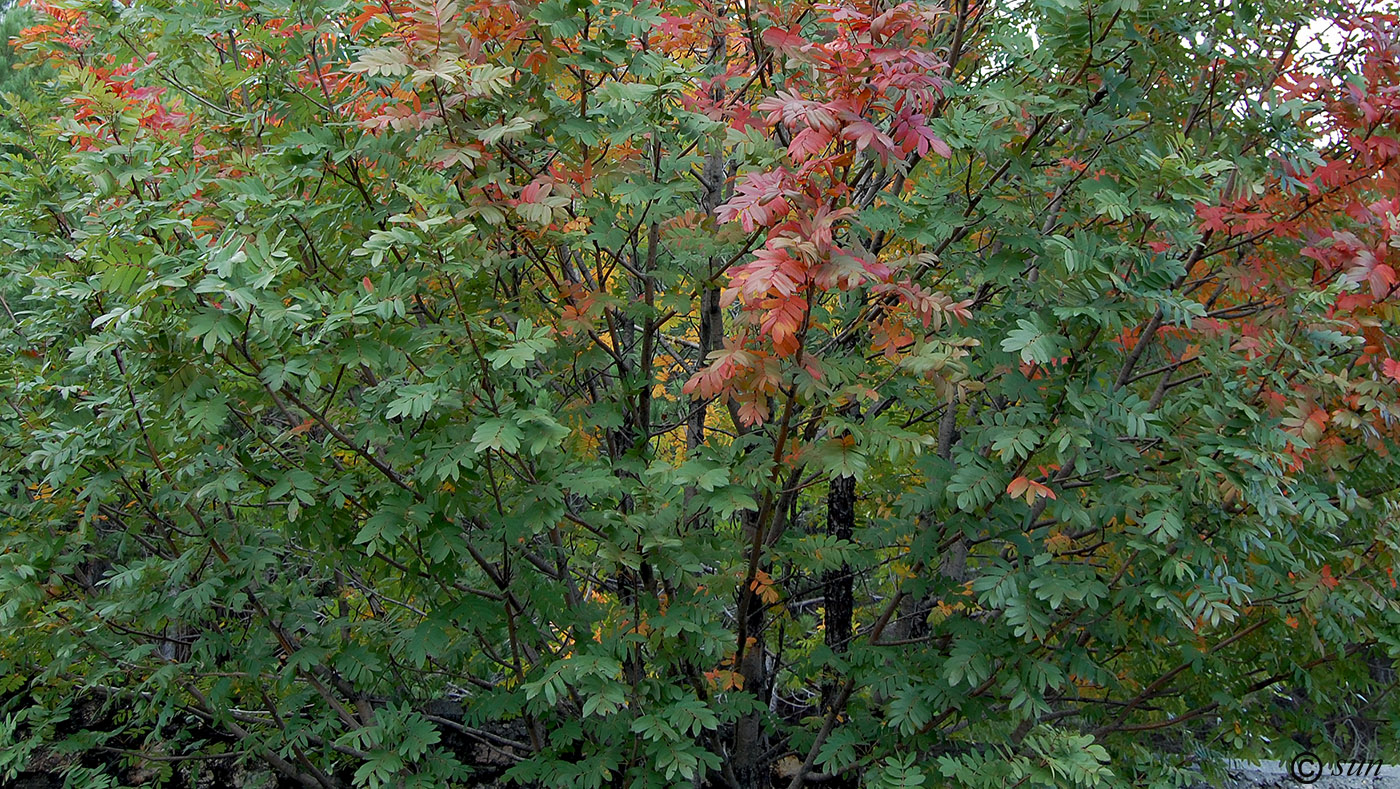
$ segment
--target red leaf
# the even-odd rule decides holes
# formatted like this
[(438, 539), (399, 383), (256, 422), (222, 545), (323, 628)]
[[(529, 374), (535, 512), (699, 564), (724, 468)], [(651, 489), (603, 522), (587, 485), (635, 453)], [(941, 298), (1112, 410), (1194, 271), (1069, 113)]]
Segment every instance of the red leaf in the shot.
[(683, 393), (690, 394), (698, 392), (702, 398), (712, 398), (724, 391), (727, 383), (741, 371), (752, 366), (757, 360), (754, 354), (728, 343), (726, 347), (712, 352), (708, 357), (710, 364), (693, 375), (682, 388)]
[(832, 134), (841, 127), (836, 115), (842, 111), (840, 102), (833, 104), (824, 104), (803, 98), (795, 93), (779, 90), (774, 96), (764, 99), (755, 107), (758, 111), (767, 113), (766, 120), (771, 126), (783, 122), (795, 125), (802, 125)]
[(523, 188), (520, 194), (520, 202), (525, 203), (535, 203), (549, 195), (552, 190), (552, 183), (546, 179), (538, 178)]
[[(1378, 301), (1384, 299), (1397, 282), (1396, 273), (1392, 267), (1380, 261), (1372, 249), (1362, 248), (1357, 250), (1347, 273), (1348, 280), (1360, 284), (1369, 284), (1373, 299)], [(1338, 237), (1351, 234), (1339, 233)]]
[(731, 282), (730, 288), (726, 289), (726, 301), (731, 301), (736, 293), (746, 302), (771, 295), (790, 296), (798, 292), (807, 279), (803, 265), (782, 249), (775, 249), (770, 246), (756, 251), (753, 261), (730, 269)]
[(801, 130), (794, 136), (788, 148), (789, 155), (794, 162), (802, 162), (826, 149), (832, 139), (831, 133), (819, 128), (810, 127)]
[(759, 306), (765, 311), (761, 323), (761, 332), (770, 337), (776, 350), (783, 355), (789, 355), (797, 351), (797, 333), (800, 329), (806, 312), (807, 304), (806, 299), (799, 297), (790, 298), (769, 298), (762, 301)]
[(1385, 375), (1393, 380), (1400, 382), (1400, 362), (1390, 358), (1385, 358), (1382, 363), (1382, 368)]
[(734, 195), (730, 200), (716, 209), (717, 216), (722, 223), (739, 219), (746, 232), (752, 232), (759, 226), (770, 226), (787, 215), (791, 209), (785, 198), (796, 193), (786, 186), (791, 174), (783, 168), (769, 173), (748, 173), (738, 184)]
[(754, 426), (762, 423), (768, 418), (769, 414), (766, 398), (755, 396), (746, 399), (741, 402), (738, 409), (738, 416), (741, 423), (747, 426)]
[(765, 30), (762, 35), (763, 42), (774, 49), (787, 54), (803, 53), (814, 45), (796, 32), (799, 28), (795, 25), (788, 31), (775, 26)]
[(853, 142), (858, 150), (873, 149), (884, 159), (891, 153), (895, 151), (895, 142), (878, 129), (869, 120), (861, 119), (847, 125), (842, 132), (842, 137)]

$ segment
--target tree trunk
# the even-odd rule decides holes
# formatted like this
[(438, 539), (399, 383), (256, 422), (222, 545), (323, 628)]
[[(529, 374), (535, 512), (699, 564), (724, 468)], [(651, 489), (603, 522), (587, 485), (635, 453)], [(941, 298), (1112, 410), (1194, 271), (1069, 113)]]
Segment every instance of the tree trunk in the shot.
[[(849, 565), (844, 564), (838, 569), (827, 571), (824, 575), (824, 625), (826, 645), (839, 654), (847, 651), (852, 637), (853, 601), (853, 578)], [(829, 485), (827, 506), (828, 510), (827, 534), (837, 539), (848, 541), (852, 539), (855, 519), (855, 478), (847, 476), (832, 480)], [(830, 686), (823, 691), (823, 708), (830, 700)]]
[[(853, 635), (853, 575), (848, 564), (843, 563), (840, 568), (824, 573), (824, 631), (825, 643), (834, 653), (843, 654), (848, 651)], [(827, 505), (827, 534), (837, 539), (850, 541), (853, 536), (855, 521), (855, 478), (847, 476), (834, 479), (829, 483)], [(838, 692), (837, 678), (833, 677), (822, 684), (821, 711), (827, 713)], [(852, 773), (837, 777), (823, 785), (839, 789), (854, 789), (858, 777)]]
[[(766, 618), (766, 606), (753, 587), (739, 589), (737, 607), (744, 621), (738, 623), (742, 634), (747, 634), (747, 642), (742, 651), (742, 657), (736, 669), (743, 677), (743, 688), (762, 705), (767, 703), (768, 678), (764, 626)], [(762, 725), (763, 715), (762, 710), (742, 716), (735, 722), (732, 767), (732, 778), (738, 789), (764, 789), (770, 785), (769, 765), (763, 757), (767, 747)], [(748, 512), (743, 515), (744, 533), (748, 541), (753, 541), (759, 525), (758, 513)]]

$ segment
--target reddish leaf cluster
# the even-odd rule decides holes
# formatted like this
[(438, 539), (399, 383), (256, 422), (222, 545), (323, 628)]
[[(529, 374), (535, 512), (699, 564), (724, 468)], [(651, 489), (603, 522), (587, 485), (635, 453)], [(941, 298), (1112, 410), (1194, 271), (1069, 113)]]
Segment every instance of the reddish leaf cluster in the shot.
[[(766, 240), (751, 260), (730, 268), (723, 304), (741, 303), (747, 325), (731, 341), (757, 355), (760, 343), (768, 343), (779, 358), (793, 357), (805, 367), (804, 336), (812, 327), (812, 310), (829, 291), (871, 286), (871, 293), (895, 297), (897, 307), (883, 312), (874, 332), (875, 347), (892, 357), (915, 340), (902, 323), (901, 308), (937, 331), (945, 314), (966, 320), (968, 304), (928, 291), (910, 279), (894, 280), (894, 268), (866, 250), (837, 243), (845, 227), (871, 199), (850, 187), (845, 170), (865, 163), (887, 165), (894, 159), (906, 168), (931, 151), (949, 157), (952, 149), (928, 127), (941, 108), (943, 63), (928, 49), (929, 33), (939, 13), (910, 2), (882, 10), (870, 3), (850, 1), (819, 6), (826, 37), (804, 37), (796, 24), (779, 24), (764, 31), (762, 42), (793, 68), (786, 82), (753, 106), (767, 127), (777, 127), (791, 166), (742, 175), (732, 198), (716, 211), (720, 222), (737, 222), (750, 234), (766, 228)], [(730, 350), (712, 355), (710, 366), (696, 375), (686, 387), (705, 396), (730, 395), (742, 404), (755, 402), (755, 394), (740, 383), (750, 368)], [(745, 408), (746, 421), (755, 422), (766, 416), (766, 406)]]

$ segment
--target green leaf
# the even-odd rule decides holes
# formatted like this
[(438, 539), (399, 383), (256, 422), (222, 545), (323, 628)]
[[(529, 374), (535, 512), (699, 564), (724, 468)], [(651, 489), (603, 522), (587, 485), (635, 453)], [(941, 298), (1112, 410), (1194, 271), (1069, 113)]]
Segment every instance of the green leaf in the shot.
[(509, 453), (513, 453), (519, 450), (523, 432), (515, 422), (501, 418), (492, 418), (481, 422), (473, 433), (471, 441), (478, 452), (488, 449), (492, 449)]
[(1045, 331), (1036, 320), (1018, 319), (1016, 329), (1011, 330), (1001, 342), (1000, 347), (1006, 352), (1018, 353), (1023, 362), (1045, 364), (1056, 358), (1059, 347), (1059, 337)]

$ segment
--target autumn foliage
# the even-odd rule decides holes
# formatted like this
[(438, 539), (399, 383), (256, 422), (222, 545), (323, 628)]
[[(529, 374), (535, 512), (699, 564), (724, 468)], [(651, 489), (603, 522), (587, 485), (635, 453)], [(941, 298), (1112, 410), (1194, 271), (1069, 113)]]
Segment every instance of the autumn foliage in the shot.
[(1364, 4), (1264, 0), (1215, 7), (1175, 0), (871, 1), (490, 0), (31, 2), (13, 45), (44, 89), (6, 97), (11, 125), (1, 126), (0, 393), (0, 780), (44, 765), (82, 786), (227, 784), (340, 787), (1160, 786), (1219, 780), (1225, 758), (1379, 758), (1397, 743), (1400, 505), (1400, 17)]

